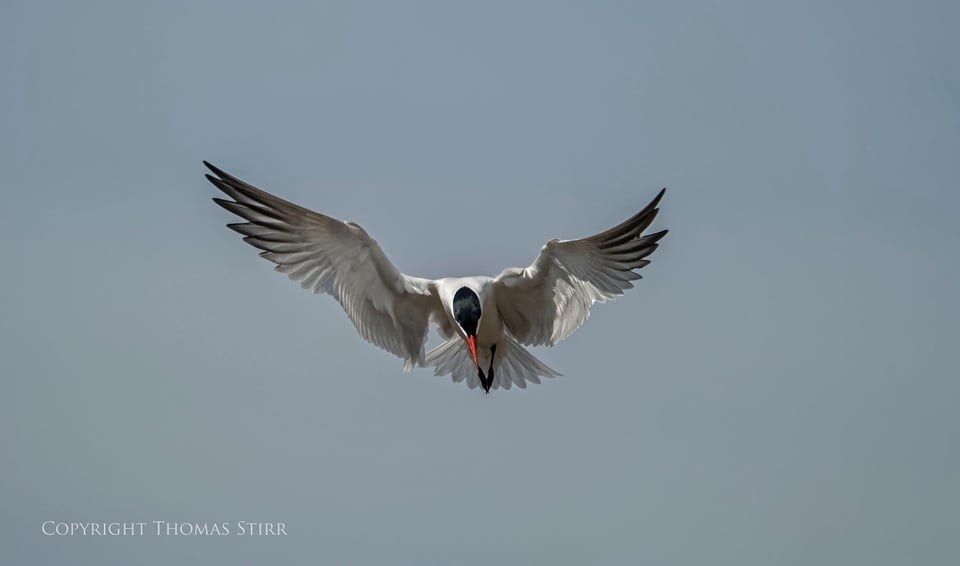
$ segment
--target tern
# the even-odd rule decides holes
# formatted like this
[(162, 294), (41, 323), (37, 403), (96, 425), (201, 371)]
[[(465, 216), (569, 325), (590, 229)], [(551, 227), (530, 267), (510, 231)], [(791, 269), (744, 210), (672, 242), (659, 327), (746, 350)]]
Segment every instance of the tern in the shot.
[[(454, 277), (432, 280), (404, 275), (390, 262), (375, 239), (356, 223), (341, 221), (284, 200), (247, 183), (204, 161), (204, 165), (214, 174), (205, 177), (232, 200), (213, 198), (217, 204), (247, 221), (226, 225), (243, 236), (245, 242), (261, 250), (260, 256), (276, 264), (274, 268), (307, 289), (335, 297), (363, 339), (403, 359), (404, 372), (418, 367), (435, 367), (435, 376), (451, 374), (454, 382), (465, 382), (472, 389), (481, 386), (487, 394), (492, 389), (518, 387), (561, 375), (528, 352), (523, 346), (553, 346), (569, 336), (587, 320), (592, 305), (621, 295), (642, 277), (635, 271), (649, 264), (648, 258), (668, 230), (643, 235), (656, 216), (664, 188), (645, 208), (625, 221), (594, 236), (573, 240), (549, 240), (529, 267), (505, 269), (499, 276)], [(429, 323), (434, 323), (445, 342), (425, 354)]]

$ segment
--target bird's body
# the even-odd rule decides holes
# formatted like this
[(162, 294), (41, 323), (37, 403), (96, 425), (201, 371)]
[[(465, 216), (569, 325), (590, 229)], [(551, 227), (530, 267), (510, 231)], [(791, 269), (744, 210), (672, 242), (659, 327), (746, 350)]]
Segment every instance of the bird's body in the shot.
[[(664, 190), (641, 212), (615, 227), (586, 239), (549, 241), (529, 268), (509, 268), (496, 277), (480, 276), (431, 280), (403, 275), (388, 259), (376, 241), (359, 225), (330, 218), (271, 195), (204, 162), (216, 176), (206, 177), (233, 200), (214, 199), (218, 204), (248, 221), (227, 226), (244, 235), (244, 241), (262, 250), (260, 255), (276, 264), (276, 269), (310, 290), (334, 295), (364, 339), (404, 359), (406, 372), (416, 366), (434, 366), (436, 375), (450, 374), (455, 382), (465, 381), (470, 388), (526, 387), (526, 383), (540, 383), (539, 378), (560, 375), (529, 353), (522, 345), (554, 345), (568, 336), (588, 318), (590, 306), (621, 294), (641, 276), (633, 271), (650, 263), (646, 259), (667, 231), (641, 235), (654, 218)], [(445, 341), (427, 354), (424, 347), (430, 322), (434, 323)]]
[(500, 341), (504, 334), (502, 322), (499, 317), (497, 306), (494, 279), (486, 276), (473, 276), (470, 277), (446, 278), (435, 280), (432, 285), (437, 291), (437, 296), (446, 316), (454, 331), (465, 339), (464, 331), (457, 323), (455, 314), (453, 310), (455, 294), (461, 289), (465, 288), (474, 292), (479, 300), (481, 315), (478, 324), (477, 337), (478, 347), (488, 347)]

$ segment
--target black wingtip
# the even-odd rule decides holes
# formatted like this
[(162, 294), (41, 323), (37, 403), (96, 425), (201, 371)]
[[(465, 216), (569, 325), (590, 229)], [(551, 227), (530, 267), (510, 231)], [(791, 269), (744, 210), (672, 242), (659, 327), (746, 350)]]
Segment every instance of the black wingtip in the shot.
[(664, 229), (658, 232), (650, 234), (645, 235), (642, 240), (651, 242), (652, 248), (649, 253), (652, 254), (656, 249), (658, 245), (657, 243), (668, 234), (669, 230)]
[(205, 174), (206, 179), (211, 183), (217, 188), (229, 196), (236, 199), (235, 194), (231, 191), (232, 187), (225, 178), (221, 177), (216, 177), (209, 174)]
[[(203, 159), (203, 164), (212, 172), (216, 175), (221, 178), (225, 178), (225, 172), (220, 169), (209, 162)], [(210, 174), (206, 174), (207, 178), (210, 179)]]
[(238, 204), (233, 201), (215, 197), (211, 199), (211, 200), (218, 205), (227, 210), (231, 212), (235, 212), (230, 208)]
[(650, 210), (656, 208), (661, 200), (665, 194), (666, 189), (664, 186), (658, 193), (651, 202), (647, 205), (646, 210)]

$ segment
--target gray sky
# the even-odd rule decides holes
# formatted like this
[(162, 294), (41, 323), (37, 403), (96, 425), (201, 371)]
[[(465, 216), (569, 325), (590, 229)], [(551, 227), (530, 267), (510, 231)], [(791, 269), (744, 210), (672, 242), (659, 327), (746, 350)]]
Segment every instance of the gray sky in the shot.
[[(0, 547), (4, 563), (171, 564), (188, 558), (201, 563), (442, 564), (956, 564), (960, 466), (957, 368), (960, 102), (957, 2), (483, 3), (421, 2), (164, 3), (7, 1), (0, 16), (0, 168), (2, 172), (0, 334), (0, 452)], [(557, 348), (533, 351), (565, 376), (528, 389), (484, 395), (422, 369), (403, 375), (400, 361), (362, 341), (332, 298), (312, 296), (276, 273), (224, 225), (231, 217), (211, 203), (202, 158), (297, 203), (364, 225), (403, 272), (421, 276), (488, 274), (530, 262), (546, 239), (589, 235), (620, 221), (668, 186), (656, 227), (672, 230), (634, 291), (612, 304), (598, 306), (587, 324)], [(41, 521), (284, 521), (288, 537), (44, 537)]]

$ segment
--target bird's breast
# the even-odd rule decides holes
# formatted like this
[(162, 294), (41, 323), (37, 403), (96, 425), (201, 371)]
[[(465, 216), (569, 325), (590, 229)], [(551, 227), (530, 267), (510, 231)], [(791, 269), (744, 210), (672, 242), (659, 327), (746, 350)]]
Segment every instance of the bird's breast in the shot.
[(503, 336), (503, 324), (500, 318), (495, 298), (491, 294), (485, 298), (482, 308), (482, 313), (478, 335), (478, 341), (481, 346), (488, 347), (499, 342)]

